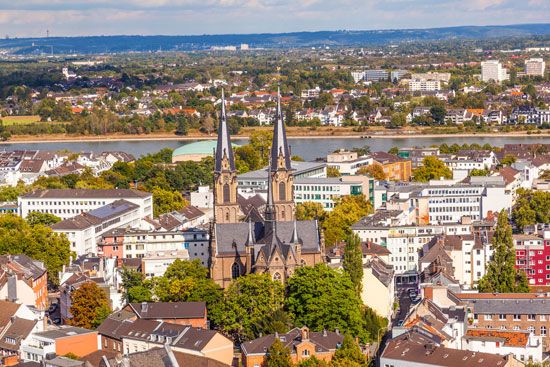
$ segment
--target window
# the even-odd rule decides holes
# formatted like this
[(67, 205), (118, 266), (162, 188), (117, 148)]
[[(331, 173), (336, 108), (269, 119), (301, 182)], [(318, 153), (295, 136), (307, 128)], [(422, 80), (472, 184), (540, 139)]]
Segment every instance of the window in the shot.
[(528, 316), (528, 320), (531, 321), (535, 321), (536, 319), (536, 315), (534, 314), (529, 314)]
[(279, 185), (279, 201), (286, 201), (286, 186), (284, 182), (280, 182)]
[(529, 325), (528, 330), (530, 333), (534, 333), (535, 332), (535, 328), (534, 326), (530, 326)]
[(546, 326), (541, 326), (540, 331), (540, 335), (542, 336), (546, 336), (547, 331)]
[(513, 319), (515, 321), (520, 321), (521, 319), (521, 315), (517, 314), (514, 314)]
[(499, 316), (499, 320), (502, 320), (500, 321), (505, 320), (506, 320), (506, 315), (504, 314), (500, 314)]
[(305, 356), (306, 357), (310, 355), (310, 351), (308, 349), (304, 349), (302, 352), (302, 356)]
[(484, 314), (484, 319), (487, 320), (492, 320), (492, 314), (486, 314), (485, 316)]
[(281, 274), (277, 272), (273, 275), (273, 280), (280, 281), (281, 281)]
[(241, 274), (240, 273), (240, 268), (239, 264), (235, 263), (232, 266), (231, 270), (232, 272), (232, 278), (234, 279), (238, 278)]
[(229, 203), (231, 199), (230, 198), (230, 188), (228, 183), (225, 183), (223, 187), (223, 202), (225, 203)]

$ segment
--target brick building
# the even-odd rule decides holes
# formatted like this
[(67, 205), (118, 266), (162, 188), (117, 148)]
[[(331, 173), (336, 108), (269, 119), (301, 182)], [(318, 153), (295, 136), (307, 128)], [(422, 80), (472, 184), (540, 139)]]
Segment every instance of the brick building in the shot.
[(330, 332), (326, 331), (320, 332), (310, 332), (307, 327), (295, 328), (284, 334), (273, 334), (264, 336), (241, 344), (243, 367), (267, 367), (266, 360), (268, 350), (277, 338), (281, 341), (284, 346), (290, 350), (290, 355), (293, 363), (298, 363), (313, 356), (320, 360), (326, 361), (330, 361), (337, 349), (342, 344), (344, 336), (337, 332)]
[(371, 154), (373, 160), (373, 164), (378, 164), (382, 166), (385, 175), (388, 180), (403, 181), (409, 181), (411, 177), (412, 173), (412, 161), (399, 157), (399, 156), (384, 152), (375, 152)]
[(516, 331), (526, 331), (542, 337), (545, 352), (550, 350), (550, 340), (548, 337), (550, 329), (550, 296), (531, 293), (503, 293), (499, 294), (485, 293), (461, 293), (456, 295), (461, 301), (466, 302), (468, 309), (468, 322), (470, 328), (490, 329)]
[(291, 155), (287, 140), (280, 102), (278, 97), (277, 111), (270, 157), (267, 202), (263, 217), (259, 218), (249, 215), (244, 218), (240, 217), (240, 207), (238, 201), (238, 184), (234, 157), (227, 124), (224, 101), (222, 99), (222, 110), (218, 133), (218, 140), (215, 158), (214, 179), (214, 222), (211, 227), (210, 240), (210, 274), (213, 280), (225, 289), (234, 278), (251, 273), (267, 273), (275, 280), (285, 282), (299, 266), (310, 266), (324, 262), (324, 239), (317, 220), (299, 221), (295, 220), (293, 195), (294, 183), (294, 171), (291, 165)]

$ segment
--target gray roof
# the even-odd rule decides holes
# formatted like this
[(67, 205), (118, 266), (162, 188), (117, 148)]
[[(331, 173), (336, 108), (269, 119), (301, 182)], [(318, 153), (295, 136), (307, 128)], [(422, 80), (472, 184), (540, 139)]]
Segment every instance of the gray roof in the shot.
[(47, 189), (43, 190), (37, 190), (20, 196), (23, 198), (50, 199), (84, 199), (129, 198), (143, 198), (150, 197), (153, 195), (147, 192), (129, 189)]
[(130, 212), (138, 208), (138, 205), (121, 199), (88, 212), (82, 213), (74, 217), (66, 219), (51, 226), (53, 230), (76, 230), (85, 229), (102, 223), (108, 220), (119, 216), (125, 213)]
[(280, 168), (277, 166), (279, 157), (282, 153), (284, 160), (285, 166), (282, 168), (288, 170), (292, 169), (291, 164), (291, 159), (290, 152), (286, 135), (286, 131), (283, 119), (280, 100), (280, 91), (278, 91), (277, 98), (277, 105), (276, 116), (274, 124), (274, 131), (271, 150), (271, 171), (276, 171)]
[(539, 314), (550, 315), (550, 298), (511, 299), (504, 299), (474, 299), (470, 301), (473, 306), (474, 313), (479, 314)]
[(334, 177), (321, 178), (315, 177), (303, 177), (299, 178), (295, 178), (295, 184), (343, 184), (345, 185), (362, 184), (362, 180), (358, 180), (354, 181), (350, 180), (343, 181), (342, 178)]
[[(296, 180), (299, 176), (308, 171), (325, 167), (327, 163), (321, 162), (304, 162), (292, 161), (291, 164), (292, 169), (294, 172), (294, 176)], [(267, 173), (268, 167), (262, 169), (251, 171), (238, 175), (238, 179), (260, 179), (267, 180), (268, 175)]]
[(78, 327), (68, 326), (63, 326), (61, 327), (41, 332), (35, 333), (36, 336), (51, 339), (56, 339), (70, 337), (77, 335), (92, 333), (96, 333), (96, 331)]
[(222, 159), (227, 156), (229, 163), (229, 167), (231, 171), (235, 171), (235, 164), (232, 146), (231, 144), (229, 132), (227, 124), (227, 120), (225, 108), (225, 98), (223, 88), (222, 91), (221, 114), (218, 129), (217, 147), (216, 145), (215, 167), (214, 172), (222, 172)]
[[(248, 241), (249, 223), (233, 223), (231, 224), (215, 224), (215, 235), (217, 250), (218, 254), (235, 254), (235, 251), (245, 255), (245, 246)], [(320, 238), (316, 220), (309, 220), (307, 221), (297, 221), (296, 224), (298, 236), (302, 243), (302, 251), (303, 253), (320, 251)], [(290, 244), (294, 229), (294, 221), (276, 222), (276, 233), (279, 240), (283, 243)], [(254, 239), (256, 239), (256, 243), (264, 243), (270, 233), (266, 233), (264, 223), (259, 222), (252, 223), (254, 234)]]

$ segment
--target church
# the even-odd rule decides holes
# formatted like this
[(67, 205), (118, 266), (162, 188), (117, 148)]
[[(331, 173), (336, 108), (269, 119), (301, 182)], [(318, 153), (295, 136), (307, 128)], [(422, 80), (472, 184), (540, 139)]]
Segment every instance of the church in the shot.
[(214, 217), (210, 231), (210, 273), (213, 280), (225, 289), (234, 278), (251, 273), (268, 273), (275, 280), (285, 282), (299, 266), (312, 266), (325, 260), (325, 249), (322, 231), (317, 220), (299, 221), (295, 219), (295, 210), (293, 196), (293, 171), (281, 106), (279, 92), (278, 97), (272, 145), (269, 156), (267, 200), (263, 216), (242, 215), (238, 201), (237, 175), (227, 122), (225, 107), (225, 100), (223, 96), (215, 157), (214, 174)]

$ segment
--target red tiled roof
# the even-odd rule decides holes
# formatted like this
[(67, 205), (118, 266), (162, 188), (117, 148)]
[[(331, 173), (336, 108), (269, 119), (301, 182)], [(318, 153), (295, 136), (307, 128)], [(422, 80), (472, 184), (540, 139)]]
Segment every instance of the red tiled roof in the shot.
[(511, 331), (490, 330), (484, 329), (471, 329), (466, 332), (466, 338), (481, 339), (502, 339), (505, 346), (514, 347), (524, 347), (527, 345), (529, 338), (529, 332)]

